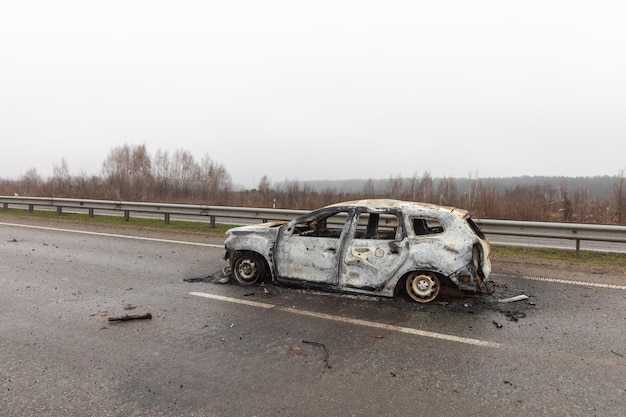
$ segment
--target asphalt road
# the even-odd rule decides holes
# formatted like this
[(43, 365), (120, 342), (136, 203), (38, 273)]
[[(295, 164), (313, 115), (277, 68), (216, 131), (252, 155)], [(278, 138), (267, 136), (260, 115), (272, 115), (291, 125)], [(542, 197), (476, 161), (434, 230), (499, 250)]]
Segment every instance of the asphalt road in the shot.
[[(447, 296), (427, 305), (395, 300), (321, 293), (268, 285), (248, 287), (210, 282), (224, 265), (220, 240), (194, 235), (160, 236), (143, 232), (131, 233), (145, 237), (84, 233), (0, 223), (0, 416), (420, 416), (424, 415), (495, 416), (509, 415), (532, 416), (623, 416), (626, 405), (626, 278), (596, 285), (592, 275), (582, 283), (553, 281), (549, 275), (525, 277), (526, 272), (502, 270), (494, 263), (494, 277), (500, 286), (493, 296), (459, 299)], [(153, 319), (112, 322), (108, 318), (151, 313)], [(522, 293), (530, 299), (506, 304), (497, 300)]]

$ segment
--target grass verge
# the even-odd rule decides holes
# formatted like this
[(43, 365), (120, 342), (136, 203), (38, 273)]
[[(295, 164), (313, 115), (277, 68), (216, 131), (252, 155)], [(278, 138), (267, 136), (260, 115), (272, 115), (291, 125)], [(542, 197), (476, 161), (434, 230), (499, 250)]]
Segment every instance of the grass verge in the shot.
[(570, 250), (562, 249), (535, 247), (500, 245), (492, 245), (492, 256), (495, 257), (527, 258), (540, 259), (548, 261), (558, 261), (581, 265), (588, 264), (606, 267), (617, 267), (626, 269), (626, 257), (623, 253), (611, 252), (604, 252), (581, 250), (578, 259), (574, 249)]

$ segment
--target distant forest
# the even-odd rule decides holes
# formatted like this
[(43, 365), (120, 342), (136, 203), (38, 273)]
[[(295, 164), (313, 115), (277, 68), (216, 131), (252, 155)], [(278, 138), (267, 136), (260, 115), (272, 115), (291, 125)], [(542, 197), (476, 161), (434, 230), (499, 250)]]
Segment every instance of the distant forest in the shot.
[(230, 175), (224, 167), (206, 155), (199, 161), (187, 151), (179, 150), (172, 153), (160, 150), (151, 156), (144, 145), (134, 146), (125, 145), (112, 149), (102, 164), (100, 175), (71, 175), (65, 159), (53, 167), (53, 176), (44, 180), (33, 167), (18, 179), (0, 179), (0, 194), (34, 196), (198, 204), (301, 209), (312, 209), (342, 201), (369, 198), (390, 198), (461, 207), (470, 211), (474, 218), (612, 224), (626, 224), (625, 206), (624, 173), (613, 176), (573, 177), (552, 177), (532, 176), (497, 178), (432, 178), (428, 171), (410, 178), (364, 179), (326, 181), (309, 181), (289, 180), (273, 184), (265, 174), (253, 190), (233, 185)]

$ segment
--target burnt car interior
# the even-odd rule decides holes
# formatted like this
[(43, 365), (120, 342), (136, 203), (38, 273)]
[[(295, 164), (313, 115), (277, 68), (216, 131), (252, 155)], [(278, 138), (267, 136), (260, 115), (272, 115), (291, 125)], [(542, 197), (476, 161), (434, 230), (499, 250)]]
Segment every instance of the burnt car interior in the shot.
[[(396, 240), (399, 221), (396, 213), (377, 213), (359, 212), (354, 238), (359, 239)], [(324, 217), (320, 217), (304, 221), (295, 225), (293, 236), (299, 236), (334, 238), (339, 238), (343, 230), (348, 217), (348, 212), (340, 212)]]
[(422, 218), (413, 218), (412, 222), (413, 228), (415, 235), (419, 236), (433, 234), (442, 233), (444, 230), (443, 226), (438, 220)]
[(303, 222), (296, 224), (292, 235), (297, 236), (322, 237), (331, 238), (339, 238), (343, 230), (347, 217), (347, 212), (340, 212), (325, 217), (321, 217), (307, 220)]
[(355, 232), (355, 239), (367, 239), (392, 240), (396, 238), (398, 220), (396, 214), (384, 214), (364, 212), (360, 213)]

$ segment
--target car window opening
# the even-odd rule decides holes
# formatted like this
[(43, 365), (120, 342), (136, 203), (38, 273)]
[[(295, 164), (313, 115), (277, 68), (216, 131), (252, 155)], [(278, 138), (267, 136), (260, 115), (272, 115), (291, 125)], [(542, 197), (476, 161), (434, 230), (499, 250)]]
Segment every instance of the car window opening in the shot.
[(420, 218), (413, 218), (412, 223), (413, 228), (415, 235), (420, 236), (434, 234), (442, 233), (444, 230), (443, 226), (440, 221), (434, 219)]
[(396, 215), (387, 213), (382, 214), (378, 213), (361, 212), (359, 216), (356, 227), (355, 234), (356, 239), (392, 240), (396, 239), (398, 220)]
[(307, 220), (303, 222), (296, 224), (293, 235), (298, 236), (317, 237), (334, 238), (338, 239), (341, 235), (347, 218), (347, 213), (341, 212), (329, 217), (321, 217)]

